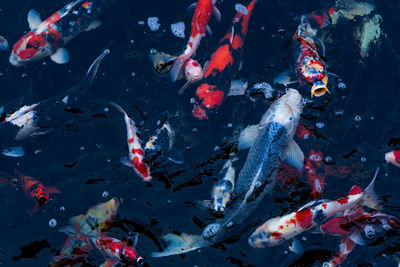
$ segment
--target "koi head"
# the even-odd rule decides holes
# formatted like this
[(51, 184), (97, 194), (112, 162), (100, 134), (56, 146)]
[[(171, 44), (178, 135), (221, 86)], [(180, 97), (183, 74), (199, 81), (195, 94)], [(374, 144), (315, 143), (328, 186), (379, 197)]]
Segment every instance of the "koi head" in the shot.
[(327, 92), (329, 92), (328, 87), (327, 89), (328, 78), (325, 72), (322, 79), (315, 82), (312, 86), (311, 91), (311, 95), (314, 96), (318, 97), (323, 95)]
[(31, 31), (20, 39), (14, 44), (12, 52), (9, 58), (10, 63), (15, 66), (21, 66), (33, 61), (35, 61), (50, 55), (52, 54), (52, 50), (47, 41), (45, 36), (42, 34), (36, 34), (32, 31)]
[(35, 199), (37, 200), (40, 205), (44, 205), (48, 203), (49, 199), (49, 196), (47, 190), (40, 185), (38, 185), (35, 189)]
[(218, 212), (224, 212), (224, 210), (228, 203), (230, 199), (230, 192), (232, 191), (233, 187), (231, 182), (227, 180), (223, 180), (214, 186), (213, 193), (212, 192), (213, 198), (213, 202), (212, 206), (215, 211)]
[(284, 235), (282, 232), (278, 231), (271, 231), (272, 226), (275, 230), (275, 226), (277, 225), (278, 221), (281, 218), (274, 218), (269, 220), (259, 227), (256, 230), (250, 237), (248, 240), (250, 246), (257, 248), (259, 248), (272, 247), (283, 243), (285, 239), (284, 240)]
[(184, 74), (187, 81), (191, 83), (195, 83), (199, 81), (203, 78), (203, 71), (201, 66), (197, 61), (193, 59), (189, 59), (185, 64), (184, 69)]
[(295, 134), (298, 122), (303, 109), (302, 102), (302, 97), (298, 91), (294, 89), (289, 89), (286, 94), (277, 99), (263, 116), (261, 120), (260, 125), (265, 125), (272, 121), (277, 122), (285, 126), (288, 131), (288, 135), (292, 138)]

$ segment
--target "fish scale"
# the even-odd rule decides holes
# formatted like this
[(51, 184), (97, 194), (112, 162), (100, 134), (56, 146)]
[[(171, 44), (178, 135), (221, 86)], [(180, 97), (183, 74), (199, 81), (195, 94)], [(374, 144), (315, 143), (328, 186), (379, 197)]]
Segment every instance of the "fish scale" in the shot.
[[(248, 190), (255, 181), (263, 184), (268, 180), (275, 179), (272, 176), (271, 170), (276, 170), (280, 163), (280, 159), (279, 155), (286, 144), (287, 138), (287, 131), (284, 126), (276, 122), (270, 122), (267, 126), (260, 129), (260, 132), (256, 138), (249, 152), (245, 163), (238, 177), (236, 191), (234, 192), (240, 194)], [(259, 170), (261, 170), (260, 175), (256, 177)], [(257, 181), (253, 180), (257, 178)]]

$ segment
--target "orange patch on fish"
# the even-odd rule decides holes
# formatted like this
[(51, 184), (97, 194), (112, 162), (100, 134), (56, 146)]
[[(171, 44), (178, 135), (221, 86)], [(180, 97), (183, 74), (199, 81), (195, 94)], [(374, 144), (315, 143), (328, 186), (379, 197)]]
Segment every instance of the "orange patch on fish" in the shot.
[(205, 73), (205, 77), (209, 76), (214, 70), (221, 72), (225, 69), (228, 64), (233, 65), (234, 60), (231, 54), (230, 47), (227, 43), (226, 45), (220, 46), (215, 52), (212, 56), (209, 64)]

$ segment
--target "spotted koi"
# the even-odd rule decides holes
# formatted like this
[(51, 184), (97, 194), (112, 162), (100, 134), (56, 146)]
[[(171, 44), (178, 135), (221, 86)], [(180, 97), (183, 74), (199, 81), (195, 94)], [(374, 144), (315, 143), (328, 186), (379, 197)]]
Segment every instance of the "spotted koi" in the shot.
[(340, 198), (336, 200), (325, 200), (313, 201), (307, 204), (295, 212), (279, 217), (274, 218), (269, 220), (259, 227), (256, 230), (249, 239), (249, 243), (251, 246), (259, 248), (275, 246), (281, 244), (286, 240), (290, 239), (322, 223), (326, 220), (332, 217), (338, 213), (353, 209), (359, 206), (367, 206), (373, 209), (379, 209), (380, 207), (378, 199), (374, 191), (374, 183), (379, 169), (377, 169), (374, 178), (367, 188), (363, 192), (359, 186), (353, 186), (348, 196)]
[(191, 34), (188, 42), (184, 51), (182, 55), (178, 56), (175, 61), (170, 73), (173, 81), (176, 81), (186, 61), (194, 55), (197, 49), (200, 44), (201, 39), (205, 36), (211, 16), (213, 12), (219, 21), (221, 16), (219, 11), (216, 6), (216, 0), (198, 0), (195, 6), (195, 10), (192, 18), (191, 27)]
[(9, 60), (12, 65), (17, 66), (21, 66), (34, 61), (50, 56), (53, 61), (59, 64), (65, 63), (69, 61), (69, 56), (67, 50), (63, 47), (71, 40), (84, 31), (88, 31), (96, 28), (102, 24), (97, 19), (103, 11), (116, 0), (76, 0), (71, 2), (42, 22), (39, 15), (35, 10), (31, 10), (28, 15), (28, 22), (31, 30), (14, 44)]
[(125, 121), (127, 130), (127, 140), (129, 151), (129, 160), (121, 159), (122, 163), (133, 168), (138, 175), (146, 182), (150, 182), (152, 178), (150, 174), (150, 168), (144, 161), (144, 155), (139, 138), (137, 134), (137, 129), (135, 123), (127, 114), (124, 109), (122, 109), (117, 103), (110, 102), (110, 104), (117, 108), (120, 112), (124, 114)]
[(229, 92), (231, 86), (231, 82), (240, 68), (240, 59), (241, 59), (244, 41), (248, 31), (249, 20), (253, 12), (257, 0), (253, 0), (247, 7), (248, 12), (247, 16), (239, 12), (233, 17), (232, 26), (220, 41), (216, 50), (212, 55), (204, 73), (204, 80), (196, 90), (194, 106), (192, 113), (197, 119), (206, 119), (210, 116), (207, 113), (214, 110), (218, 107), (221, 106), (225, 97)]

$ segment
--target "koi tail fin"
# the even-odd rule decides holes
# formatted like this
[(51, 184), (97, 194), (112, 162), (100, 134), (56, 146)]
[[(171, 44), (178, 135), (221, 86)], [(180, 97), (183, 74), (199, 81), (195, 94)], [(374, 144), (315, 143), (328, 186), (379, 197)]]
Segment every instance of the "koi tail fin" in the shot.
[(174, 82), (178, 79), (179, 75), (181, 72), (184, 64), (189, 58), (189, 56), (184, 54), (178, 57), (177, 57), (171, 70), (170, 73), (172, 81)]
[(182, 234), (181, 236), (170, 233), (162, 237), (163, 239), (168, 245), (164, 251), (160, 252), (152, 252), (150, 256), (156, 258), (174, 255), (185, 253), (208, 245), (210, 244), (200, 236), (196, 235)]
[(371, 182), (364, 191), (363, 194), (362, 198), (363, 204), (364, 205), (372, 209), (379, 210), (381, 209), (381, 205), (379, 199), (374, 190), (374, 184), (377, 177), (379, 171), (379, 167), (377, 167), (372, 181)]
[(65, 226), (61, 228), (60, 227), (59, 232), (61, 232), (67, 234), (69, 236), (76, 236), (77, 234), (76, 229), (75, 231), (74, 227), (70, 226)]
[(109, 102), (109, 104), (110, 104), (116, 108), (116, 109), (122, 113), (127, 116), (127, 113), (126, 112), (121, 106), (114, 102)]

